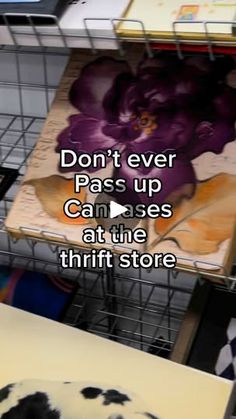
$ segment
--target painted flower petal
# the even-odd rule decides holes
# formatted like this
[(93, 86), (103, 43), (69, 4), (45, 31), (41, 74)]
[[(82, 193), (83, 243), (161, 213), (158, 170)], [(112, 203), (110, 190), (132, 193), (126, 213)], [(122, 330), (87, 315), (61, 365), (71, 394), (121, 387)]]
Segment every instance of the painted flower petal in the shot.
[(219, 119), (213, 122), (203, 121), (198, 125), (196, 129), (194, 141), (191, 142), (186, 150), (186, 154), (191, 160), (199, 156), (205, 152), (212, 152), (217, 154), (221, 153), (224, 147), (227, 143), (235, 140), (236, 133), (235, 126), (235, 122), (231, 120), (225, 120)]
[(105, 116), (106, 120), (110, 123), (126, 123), (131, 120), (132, 116), (136, 114), (139, 106), (144, 104), (144, 98), (140, 94), (137, 87), (134, 77), (130, 74), (121, 74), (115, 80), (112, 87), (104, 97), (103, 105), (105, 112)]
[(223, 57), (218, 59), (213, 63), (207, 58), (203, 56), (190, 57), (183, 61), (181, 61), (176, 57), (163, 54), (158, 54), (155, 58), (143, 60), (138, 67), (138, 86), (143, 95), (149, 102), (148, 109), (153, 112), (162, 109), (169, 109), (172, 107), (184, 107), (197, 104), (201, 106), (210, 100), (212, 100), (219, 82), (224, 82), (226, 76), (233, 67), (233, 62), (232, 58)]
[(138, 71), (138, 79), (139, 87), (145, 97), (149, 99), (149, 110), (169, 109), (176, 106), (181, 107), (185, 106), (189, 104), (199, 102), (203, 97), (206, 98), (213, 89), (210, 89), (211, 81), (210, 68), (202, 70), (200, 65), (198, 66), (198, 62), (189, 62), (181, 61), (176, 57), (172, 55), (168, 56), (162, 54), (155, 58), (144, 61), (140, 64)]
[(174, 105), (174, 93), (175, 85), (173, 79), (169, 78), (167, 73), (161, 74), (155, 74), (147, 72), (140, 76), (137, 83), (137, 87), (140, 92), (144, 98), (146, 105), (144, 104), (149, 111), (152, 112), (158, 111), (164, 109), (171, 109)]
[(174, 91), (175, 102), (175, 106), (180, 107), (203, 105), (212, 98), (215, 90), (215, 83), (211, 73), (203, 72), (197, 68), (189, 65), (184, 65), (179, 72), (174, 72), (173, 77), (175, 86)]
[(197, 69), (203, 73), (213, 73), (214, 71), (214, 66), (215, 62), (211, 61), (207, 55), (199, 55), (193, 54), (195, 55), (186, 58), (185, 60), (185, 64), (188, 66), (193, 67)]
[(172, 112), (164, 112), (157, 114), (157, 128), (149, 135), (144, 135), (144, 134), (131, 143), (127, 145), (129, 151), (136, 153), (144, 153), (153, 152), (160, 153), (169, 150), (178, 150), (188, 145), (189, 141), (193, 138), (196, 126), (198, 122), (198, 116), (185, 110), (184, 111)]
[[(148, 171), (143, 166), (138, 169), (131, 168), (127, 165), (126, 158), (123, 158), (122, 163), (122, 167), (114, 172), (114, 178), (119, 178), (126, 179), (127, 185), (127, 191), (121, 194), (117, 194), (116, 198), (118, 199), (121, 204), (132, 204), (143, 203), (147, 205), (152, 203), (161, 204), (166, 202), (175, 203), (184, 197), (191, 197), (195, 189), (196, 181), (195, 173), (191, 162), (184, 159), (178, 158), (174, 160), (174, 166), (171, 168), (167, 168), (159, 169), (155, 167)], [(155, 193), (153, 197), (148, 197), (148, 194), (143, 192), (137, 193), (133, 191), (133, 179), (136, 178), (140, 181), (144, 179), (151, 179), (158, 178), (162, 183), (162, 189), (159, 193)]]
[(234, 58), (228, 55), (218, 56), (216, 60), (211, 61), (207, 55), (193, 55), (193, 56), (186, 58), (185, 62), (186, 66), (194, 67), (198, 70), (203, 74), (209, 74), (213, 78), (215, 82), (223, 81), (228, 73), (235, 67)]
[(130, 141), (132, 145), (133, 143), (134, 142), (131, 142), (140, 136), (140, 132), (135, 130), (131, 123), (125, 124), (121, 125), (117, 124), (110, 124), (104, 125), (103, 130), (104, 134), (113, 138), (121, 143), (125, 143), (127, 147)]
[(221, 243), (228, 239), (232, 239), (235, 222), (236, 212), (236, 176), (223, 173), (219, 174), (204, 181), (198, 182), (195, 193), (192, 199), (187, 201), (185, 200), (175, 207), (171, 218), (167, 219), (162, 218), (158, 218), (155, 223), (155, 229), (158, 237), (153, 241), (149, 247), (149, 251), (156, 251), (158, 246), (165, 240), (174, 240), (182, 250), (193, 254), (204, 255), (218, 252)]
[(155, 110), (168, 109), (174, 105), (174, 82), (171, 75), (173, 67), (176, 71), (180, 64), (180, 60), (176, 60), (174, 56), (163, 53), (159, 53), (153, 58), (147, 58), (140, 62), (137, 71), (137, 82), (138, 88), (148, 103), (147, 109), (153, 113)]
[(221, 90), (221, 92), (214, 98), (213, 103), (215, 107), (215, 109), (219, 116), (224, 118), (227, 119), (235, 120), (236, 118), (236, 90), (230, 87), (226, 86), (224, 86)]
[[(70, 125), (62, 131), (59, 135), (57, 139), (57, 145), (56, 152), (60, 153), (59, 152), (63, 149), (69, 149), (74, 151), (77, 153), (86, 153), (91, 154), (95, 152), (101, 152), (113, 147), (117, 144), (116, 140), (113, 138), (104, 134), (103, 129), (105, 123), (103, 121), (97, 120), (94, 118), (86, 117), (81, 114), (77, 114), (79, 115), (74, 115), (69, 119)], [(72, 170), (77, 171), (82, 169), (77, 166)], [(88, 170), (93, 171), (93, 167)], [(69, 168), (68, 171), (71, 171)]]
[(116, 60), (110, 57), (99, 57), (99, 58), (85, 66), (81, 71), (79, 78), (73, 83), (69, 94), (69, 98), (73, 106), (77, 108), (81, 112), (89, 116), (101, 119), (105, 118), (104, 117), (103, 101), (105, 96), (112, 86), (117, 77), (121, 74), (131, 74), (131, 70), (127, 62)]
[(173, 68), (174, 66), (175, 70), (177, 68), (181, 65), (181, 61), (180, 60), (176, 58), (176, 54), (171, 54), (163, 52), (158, 52), (154, 57), (150, 58), (148, 57), (144, 57), (142, 61), (139, 64), (137, 70), (137, 75), (139, 78), (148, 73), (149, 74), (157, 75), (170, 73), (170, 75)]
[[(86, 192), (86, 188), (81, 188), (80, 193), (75, 193), (74, 183), (74, 179), (66, 179), (61, 176), (57, 175), (52, 175), (52, 176), (36, 179), (32, 179), (23, 183), (27, 185), (34, 187), (36, 195), (43, 209), (48, 215), (62, 223), (69, 224), (79, 225), (88, 224), (89, 220), (81, 216), (75, 219), (75, 218), (72, 219), (66, 216), (64, 212), (64, 205), (67, 200), (73, 198), (78, 199), (85, 204), (87, 195)], [(74, 208), (76, 212), (79, 208)]]

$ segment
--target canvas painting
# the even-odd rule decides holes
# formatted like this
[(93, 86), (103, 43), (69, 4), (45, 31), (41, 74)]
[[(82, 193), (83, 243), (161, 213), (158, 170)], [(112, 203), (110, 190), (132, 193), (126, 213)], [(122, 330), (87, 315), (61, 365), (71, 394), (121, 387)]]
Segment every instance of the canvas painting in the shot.
[(231, 38), (232, 32), (232, 21), (234, 20), (236, 3), (233, 1), (192, 0), (188, 1), (178, 0), (149, 0), (147, 8), (143, 8), (143, 0), (133, 0), (125, 16), (127, 20), (118, 25), (118, 32), (126, 36), (135, 36), (143, 37), (143, 29), (139, 21), (143, 23), (146, 33), (155, 38), (169, 38), (173, 40), (173, 22), (177, 22), (175, 26), (178, 36), (190, 39), (206, 40), (204, 22), (208, 22), (208, 31), (213, 39), (227, 39)]
[[(236, 191), (236, 151), (235, 132), (236, 110), (236, 80), (235, 63), (232, 58), (219, 56), (215, 62), (210, 61), (208, 55), (190, 56), (180, 61), (175, 54), (158, 53), (152, 58), (145, 57), (142, 49), (132, 48), (124, 59), (116, 53), (102, 53), (94, 57), (88, 52), (73, 53), (51, 109), (41, 136), (31, 158), (28, 170), (6, 223), (8, 230), (15, 235), (24, 234), (84, 246), (82, 241), (83, 229), (89, 225), (94, 227), (94, 221), (82, 218), (72, 220), (64, 215), (63, 206), (67, 199), (79, 196), (81, 202), (94, 202), (97, 196), (85, 188), (75, 195), (74, 186), (74, 174), (87, 172), (91, 178), (125, 179), (127, 190), (122, 194), (117, 194), (116, 198), (120, 204), (128, 203), (134, 206), (137, 201), (144, 205), (169, 203), (174, 211), (170, 218), (143, 219), (137, 225), (147, 227), (148, 239), (145, 247), (150, 253), (171, 252), (177, 256), (179, 265), (189, 265), (207, 270), (230, 269), (235, 239)], [(60, 151), (68, 148), (78, 153), (93, 153), (116, 149), (121, 153), (121, 168), (114, 168), (109, 160), (106, 168), (89, 168), (85, 171), (76, 164), (73, 169), (60, 169), (59, 164)], [(136, 169), (127, 166), (127, 157), (131, 152), (148, 156), (161, 153), (168, 157), (172, 153), (177, 154), (172, 167), (146, 167), (142, 164)], [(158, 178), (162, 184), (162, 189), (150, 197), (148, 193), (135, 193), (132, 188), (133, 178), (142, 179)], [(131, 249), (136, 248), (143, 252), (143, 245), (133, 243), (124, 247)], [(106, 247), (117, 251), (107, 236)]]

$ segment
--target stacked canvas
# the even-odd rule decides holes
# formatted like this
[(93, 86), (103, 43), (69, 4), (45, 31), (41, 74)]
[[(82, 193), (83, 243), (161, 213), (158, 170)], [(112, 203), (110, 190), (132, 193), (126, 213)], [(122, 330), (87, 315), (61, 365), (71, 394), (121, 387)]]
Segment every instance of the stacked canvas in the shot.
[[(235, 0), (192, 0), (185, 2), (182, 0), (148, 0), (148, 7), (143, 7), (143, 0), (134, 0), (131, 5), (125, 17), (127, 19), (134, 19), (143, 22), (146, 32), (155, 38), (163, 39), (164, 38), (169, 38), (173, 39), (173, 31), (174, 29), (173, 22), (176, 22), (175, 29), (179, 37), (182, 33), (185, 39), (206, 40), (204, 22), (207, 22), (207, 30), (213, 39), (222, 40), (232, 38), (232, 22), (235, 18), (236, 4)], [(137, 22), (127, 21), (120, 26), (120, 32), (124, 35), (143, 36), (142, 26)]]
[[(209, 33), (212, 40), (221, 42), (231, 40), (235, 29), (233, 22), (235, 20), (236, 4), (234, 0), (191, 0), (186, 3), (181, 0), (149, 0), (146, 8), (142, 0), (121, 0), (117, 1), (105, 0), (90, 0), (84, 1), (80, 0), (69, 2), (62, 16), (58, 16), (62, 9), (57, 4), (65, 6), (63, 2), (43, 0), (31, 3), (7, 4), (3, 3), (0, 9), (0, 16), (2, 12), (19, 13), (26, 15), (31, 14), (38, 33), (40, 37), (40, 44), (46, 46), (62, 46), (87, 48), (92, 46), (101, 49), (117, 49), (117, 36), (143, 38), (143, 27), (151, 38), (173, 42), (177, 37), (172, 35), (174, 30), (179, 37), (200, 42), (206, 41)], [(16, 38), (18, 45), (39, 45), (39, 41), (35, 35), (35, 28), (30, 27), (26, 17), (8, 16), (8, 21), (15, 34), (13, 38), (5, 25), (3, 18), (1, 18), (0, 35), (0, 43), (5, 44), (12, 44)], [(44, 17), (39, 19), (35, 14), (40, 14)], [(121, 23), (120, 19), (126, 20)], [(55, 18), (51, 17), (54, 13)]]
[[(143, 56), (143, 49), (132, 48), (124, 61), (117, 53), (94, 56), (87, 52), (73, 53), (42, 132), (31, 158), (24, 180), (6, 222), (7, 229), (16, 236), (28, 235), (90, 248), (82, 240), (85, 227), (95, 228), (95, 219), (69, 218), (63, 212), (64, 203), (71, 198), (79, 198), (81, 202), (94, 203), (98, 195), (85, 186), (79, 195), (74, 189), (74, 175), (87, 173), (91, 179), (120, 178), (126, 182), (127, 190), (118, 197), (118, 203), (136, 205), (136, 199), (143, 205), (155, 204), (161, 206), (167, 203), (173, 208), (172, 217), (138, 218), (137, 228), (145, 228), (149, 236), (145, 244), (131, 243), (113, 244), (109, 232), (105, 233), (105, 244), (94, 243), (93, 248), (106, 248), (118, 253), (135, 249), (141, 252), (172, 254), (177, 256), (178, 266), (186, 265), (207, 270), (230, 272), (235, 242), (236, 175), (235, 167), (236, 145), (235, 140), (236, 100), (234, 60), (222, 57), (211, 63), (207, 56), (189, 57), (184, 61), (179, 61), (175, 55), (158, 54), (152, 59)], [(73, 150), (78, 155), (85, 152), (91, 153), (116, 149), (120, 151), (122, 167), (115, 170), (109, 159), (106, 168), (82, 169), (78, 166), (62, 170), (59, 166), (60, 154), (63, 149)], [(148, 170), (141, 166), (137, 169), (127, 167), (126, 160), (130, 153), (161, 154), (168, 156), (172, 153), (176, 154), (173, 167), (158, 168), (151, 165)], [(132, 191), (132, 178), (147, 179), (158, 178), (162, 184), (162, 190), (151, 197), (144, 193), (137, 194)]]

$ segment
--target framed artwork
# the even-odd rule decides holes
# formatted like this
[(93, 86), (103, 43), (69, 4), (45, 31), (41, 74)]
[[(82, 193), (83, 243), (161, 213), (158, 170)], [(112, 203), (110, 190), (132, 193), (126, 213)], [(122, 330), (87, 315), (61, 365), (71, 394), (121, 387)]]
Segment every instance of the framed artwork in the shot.
[[(235, 12), (235, 1), (226, 1), (198, 0), (198, 2), (183, 2), (183, 0), (174, 0), (157, 3), (157, 0), (149, 0), (149, 7), (144, 9), (142, 0), (133, 0), (125, 16), (127, 21), (122, 22), (118, 27), (118, 32), (124, 36), (143, 37), (143, 30), (138, 21), (142, 21), (146, 32), (151, 38), (168, 39), (173, 42), (173, 24), (175, 21), (175, 30), (180, 38), (201, 41), (206, 41), (206, 35), (204, 22), (208, 22), (208, 31), (213, 39), (218, 40), (227, 40), (232, 39), (232, 29)], [(218, 24), (222, 19), (223, 15), (225, 24)]]
[[(236, 74), (234, 58), (220, 56), (212, 63), (207, 55), (187, 56), (185, 60), (178, 60), (176, 54), (157, 53), (153, 58), (146, 57), (142, 48), (132, 46), (123, 60), (117, 52), (99, 53), (95, 58), (87, 51), (73, 53), (60, 85), (41, 135), (33, 153), (23, 182), (6, 222), (7, 229), (16, 236), (23, 234), (55, 241), (86, 247), (82, 240), (84, 228), (95, 226), (95, 219), (69, 218), (63, 212), (64, 203), (71, 198), (80, 199), (81, 203), (94, 203), (98, 194), (92, 193), (89, 187), (82, 188), (80, 195), (74, 191), (74, 175), (87, 173), (91, 179), (123, 179), (127, 187), (124, 193), (116, 197), (121, 204), (128, 203), (134, 207), (138, 200), (142, 205), (170, 203), (174, 212), (171, 218), (139, 219), (137, 227), (145, 227), (148, 233), (148, 239), (146, 244), (126, 243), (122, 246), (116, 246), (111, 242), (109, 233), (104, 234), (106, 248), (118, 253), (135, 249), (154, 255), (158, 253), (171, 253), (177, 256), (177, 267), (186, 266), (208, 272), (230, 273), (234, 253), (236, 204), (236, 149), (235, 132), (236, 110)], [(108, 158), (106, 168), (97, 167), (84, 169), (77, 162), (73, 168), (62, 169), (58, 166), (62, 149), (69, 149), (77, 154), (103, 152), (109, 149), (118, 149), (121, 155), (121, 168), (115, 169)], [(158, 168), (153, 164), (145, 168), (142, 164), (136, 169), (127, 166), (127, 157), (130, 153), (143, 154), (146, 158), (161, 153), (168, 159), (171, 152), (177, 153), (173, 167)], [(142, 179), (160, 179), (162, 190), (150, 197), (148, 192), (135, 193), (132, 189), (133, 178)], [(94, 247), (104, 247), (95, 243)]]
[(1, 201), (8, 190), (12, 185), (16, 179), (18, 175), (18, 171), (14, 169), (2, 167), (0, 167), (0, 199)]

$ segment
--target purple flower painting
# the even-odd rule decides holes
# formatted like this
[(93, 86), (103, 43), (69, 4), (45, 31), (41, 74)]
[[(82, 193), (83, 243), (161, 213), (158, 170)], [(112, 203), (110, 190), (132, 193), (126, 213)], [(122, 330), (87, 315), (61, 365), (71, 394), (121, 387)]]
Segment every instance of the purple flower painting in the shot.
[[(208, 151), (218, 154), (222, 152), (225, 145), (235, 139), (236, 101), (236, 90), (227, 85), (226, 78), (234, 67), (234, 61), (228, 57), (221, 57), (212, 63), (208, 57), (200, 56), (189, 57), (182, 61), (171, 55), (161, 53), (152, 58), (145, 58), (140, 62), (135, 71), (130, 67), (128, 61), (115, 59), (110, 57), (99, 57), (85, 66), (71, 87), (68, 98), (78, 112), (69, 117), (68, 125), (57, 138), (57, 152), (64, 148), (70, 149), (80, 153), (84, 152), (89, 153), (105, 151), (109, 148), (118, 149), (122, 152), (122, 168), (114, 170), (113, 177), (126, 179), (128, 188), (126, 200), (135, 202), (135, 196), (131, 192), (132, 181), (134, 177), (143, 178), (159, 178), (162, 182), (162, 191), (151, 198), (142, 193), (141, 201), (146, 204), (152, 202), (159, 204), (164, 202), (192, 196), (198, 183), (192, 162), (195, 158)], [(176, 152), (177, 156), (173, 168), (146, 168), (130, 169), (126, 163), (127, 154), (134, 153), (165, 153)], [(81, 168), (77, 166), (75, 170), (79, 172)]]

